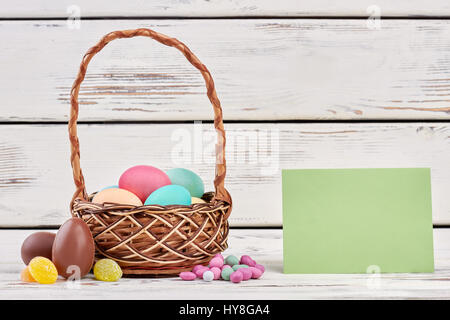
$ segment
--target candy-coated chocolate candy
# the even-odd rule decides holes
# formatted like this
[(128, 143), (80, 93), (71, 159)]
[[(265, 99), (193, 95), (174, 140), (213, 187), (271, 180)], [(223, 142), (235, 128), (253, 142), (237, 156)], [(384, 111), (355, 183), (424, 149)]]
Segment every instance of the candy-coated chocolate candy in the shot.
[(199, 265), (195, 265), (192, 270), (191, 272), (195, 273), (195, 272), (201, 268), (202, 268), (206, 267), (200, 264)]
[(264, 266), (260, 264), (256, 264), (255, 267), (261, 270), (263, 274), (265, 271), (265, 267)]
[(241, 268), (248, 268), (249, 266), (242, 264), (238, 264), (236, 265), (235, 265), (232, 267), (234, 271), (235, 271)]
[(222, 270), (227, 269), (225, 268), (230, 268), (231, 270), (232, 267), (230, 265), (224, 264), (221, 269)]
[(232, 268), (224, 268), (221, 273), (221, 276), (223, 280), (229, 281), (230, 279), (230, 275), (234, 272)]
[(224, 260), (224, 258), (222, 254), (220, 253), (216, 254), (213, 258), (220, 258), (223, 262)]
[(236, 283), (238, 283), (242, 281), (243, 279), (243, 274), (241, 272), (237, 271), (233, 272), (230, 276), (230, 278), (231, 282)]
[(199, 268), (195, 273), (196, 274), (198, 278), (202, 278), (203, 277), (203, 273), (209, 270), (209, 268), (203, 266), (203, 268)]
[(257, 264), (256, 263), (251, 257), (247, 255), (243, 255), (240, 260), (240, 264), (244, 264), (250, 266), (248, 267), (253, 267)]
[(214, 273), (212, 271), (208, 270), (203, 273), (203, 280), (204, 280), (208, 282), (212, 281), (214, 278)]
[(245, 281), (251, 279), (252, 275), (252, 271), (247, 268), (239, 268), (237, 271), (242, 273), (243, 275), (243, 280)]
[(38, 283), (45, 284), (51, 284), (57, 281), (58, 274), (57, 270), (52, 261), (44, 257), (39, 256), (32, 259), (28, 265), (28, 269), (31, 275)]
[(196, 279), (197, 277), (197, 275), (195, 273), (191, 272), (181, 272), (179, 275), (182, 280), (190, 281)]
[(21, 275), (21, 281), (26, 282), (36, 282), (36, 281), (32, 276), (29, 271), (28, 267), (26, 267), (22, 270)]
[(221, 275), (221, 269), (217, 267), (213, 267), (209, 270), (212, 272), (213, 272), (214, 276), (214, 280), (220, 279)]
[(190, 193), (192, 197), (201, 198), (204, 192), (204, 184), (201, 178), (197, 174), (190, 170), (182, 168), (174, 168), (165, 172), (169, 177), (172, 184), (175, 185), (179, 185), (185, 187)]
[(119, 280), (122, 276), (122, 271), (120, 267), (117, 263), (117, 262), (111, 259), (99, 259), (94, 266), (94, 275), (97, 280), (111, 282)]
[(247, 268), (252, 272), (252, 279), (256, 279), (260, 278), (263, 273), (261, 270), (255, 267), (251, 267)]
[(239, 259), (235, 256), (233, 255), (229, 255), (225, 260), (225, 264), (227, 264), (231, 266), (233, 266), (239, 264)]
[(218, 258), (214, 258), (210, 261), (209, 265), (210, 267), (214, 267), (221, 268), (222, 267), (224, 263), (222, 259)]

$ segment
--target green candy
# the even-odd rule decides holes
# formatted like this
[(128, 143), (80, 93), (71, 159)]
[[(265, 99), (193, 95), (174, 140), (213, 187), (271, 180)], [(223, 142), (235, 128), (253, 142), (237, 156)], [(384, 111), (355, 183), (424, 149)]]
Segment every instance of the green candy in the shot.
[(221, 275), (222, 279), (228, 281), (230, 280), (230, 275), (235, 271), (231, 268), (226, 268), (222, 270)]
[(232, 255), (228, 255), (230, 256), (227, 256), (225, 260), (225, 264), (232, 266), (237, 265), (239, 264), (239, 260), (236, 256)]
[(244, 264), (235, 264), (237, 265), (233, 265), (232, 268), (234, 271), (238, 270), (240, 268), (249, 268), (249, 266)]

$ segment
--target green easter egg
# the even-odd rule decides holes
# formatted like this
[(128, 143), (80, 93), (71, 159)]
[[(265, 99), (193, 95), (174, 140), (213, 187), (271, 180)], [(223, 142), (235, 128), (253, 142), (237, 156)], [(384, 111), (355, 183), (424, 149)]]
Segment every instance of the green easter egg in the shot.
[(197, 174), (190, 170), (182, 168), (176, 168), (166, 171), (172, 184), (177, 185), (183, 186), (189, 191), (192, 197), (201, 198), (204, 193), (204, 184), (201, 178)]
[(232, 268), (234, 271), (238, 270), (240, 268), (249, 268), (249, 266), (244, 264), (235, 264), (237, 265), (233, 265)]
[(227, 256), (225, 260), (225, 264), (232, 266), (237, 265), (239, 264), (239, 260), (236, 256), (232, 255), (228, 255), (230, 256)]

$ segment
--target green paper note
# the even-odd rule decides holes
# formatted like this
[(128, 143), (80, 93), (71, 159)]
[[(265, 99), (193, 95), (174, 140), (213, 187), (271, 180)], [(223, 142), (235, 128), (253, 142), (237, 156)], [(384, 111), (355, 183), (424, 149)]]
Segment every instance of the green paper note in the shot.
[(284, 273), (361, 273), (434, 272), (430, 168), (390, 168), (388, 169), (322, 169), (282, 170)]

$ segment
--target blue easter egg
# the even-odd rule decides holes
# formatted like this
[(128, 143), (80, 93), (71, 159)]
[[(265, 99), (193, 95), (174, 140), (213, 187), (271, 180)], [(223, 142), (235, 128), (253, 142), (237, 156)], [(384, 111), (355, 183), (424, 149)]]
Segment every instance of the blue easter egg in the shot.
[(153, 205), (155, 204), (164, 206), (169, 205), (191, 205), (191, 196), (188, 190), (182, 186), (176, 185), (166, 185), (156, 190), (152, 193), (149, 196), (145, 201), (144, 205)]
[(101, 189), (98, 191), (102, 191), (108, 189), (115, 188), (119, 188), (119, 186), (118, 185), (114, 185), (112, 186), (108, 186)]
[(204, 193), (204, 184), (201, 178), (197, 174), (190, 170), (182, 168), (176, 168), (165, 171), (173, 185), (179, 185), (185, 187), (190, 193), (192, 197), (201, 198)]

